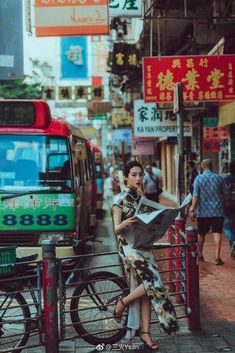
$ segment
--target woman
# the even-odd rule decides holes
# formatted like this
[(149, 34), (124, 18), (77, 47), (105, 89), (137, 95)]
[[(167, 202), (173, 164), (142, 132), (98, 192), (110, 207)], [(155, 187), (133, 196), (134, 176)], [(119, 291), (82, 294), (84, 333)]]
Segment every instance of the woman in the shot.
[[(160, 323), (167, 334), (173, 334), (177, 329), (177, 323), (174, 308), (170, 300), (167, 292), (162, 283), (151, 249), (138, 250), (133, 248), (133, 234), (130, 232), (131, 228), (137, 221), (134, 215), (141, 196), (137, 192), (142, 186), (144, 170), (141, 164), (135, 161), (130, 161), (124, 169), (124, 181), (127, 189), (114, 197), (113, 210), (114, 232), (118, 235), (119, 245), (119, 253), (123, 260), (130, 278), (130, 294), (124, 297), (120, 297), (116, 304), (114, 315), (116, 321), (120, 322), (124, 311), (127, 305), (129, 307), (128, 324), (128, 329), (136, 330), (140, 328), (140, 317), (141, 319), (141, 325), (140, 338), (143, 342), (146, 349), (154, 350), (158, 349), (157, 343), (153, 341), (150, 335), (151, 303), (157, 315)], [(135, 332), (131, 332), (133, 337)]]

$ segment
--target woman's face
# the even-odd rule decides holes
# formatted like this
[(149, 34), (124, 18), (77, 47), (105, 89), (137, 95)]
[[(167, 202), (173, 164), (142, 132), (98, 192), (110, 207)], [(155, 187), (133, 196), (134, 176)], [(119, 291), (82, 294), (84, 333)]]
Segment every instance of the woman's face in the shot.
[(126, 179), (126, 184), (128, 187), (137, 189), (138, 188), (142, 185), (143, 179), (143, 172), (141, 168), (136, 166), (132, 168), (131, 168), (129, 173)]

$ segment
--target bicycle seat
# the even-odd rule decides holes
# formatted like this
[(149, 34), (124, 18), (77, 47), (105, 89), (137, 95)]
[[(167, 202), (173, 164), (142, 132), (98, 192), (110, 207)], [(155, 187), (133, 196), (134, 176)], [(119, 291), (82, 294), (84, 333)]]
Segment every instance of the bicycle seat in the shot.
[(31, 255), (21, 257), (17, 257), (16, 259), (16, 263), (27, 262), (34, 261), (38, 258), (38, 254), (36, 253)]

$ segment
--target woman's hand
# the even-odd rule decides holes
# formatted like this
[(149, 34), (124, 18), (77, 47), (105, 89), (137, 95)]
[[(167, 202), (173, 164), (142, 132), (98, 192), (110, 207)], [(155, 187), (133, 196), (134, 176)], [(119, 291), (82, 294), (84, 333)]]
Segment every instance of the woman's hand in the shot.
[(134, 217), (131, 217), (123, 221), (122, 221), (121, 225), (123, 228), (124, 229), (125, 229), (133, 225), (138, 222), (138, 218), (137, 220), (136, 216), (132, 216)]
[(114, 231), (116, 235), (121, 234), (129, 227), (138, 222), (138, 219), (134, 216), (122, 221), (121, 222), (122, 213), (122, 209), (114, 205), (113, 210), (113, 217)]

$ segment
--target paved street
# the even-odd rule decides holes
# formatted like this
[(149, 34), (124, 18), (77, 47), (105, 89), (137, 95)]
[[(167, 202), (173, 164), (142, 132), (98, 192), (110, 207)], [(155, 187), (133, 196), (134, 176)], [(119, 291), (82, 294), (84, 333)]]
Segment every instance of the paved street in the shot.
[[(174, 337), (165, 336), (159, 329), (157, 324), (152, 326), (152, 333), (158, 341), (160, 348), (159, 352), (166, 353), (171, 353), (175, 352), (182, 353), (196, 353), (235, 352), (235, 307), (234, 284), (235, 261), (230, 259), (228, 243), (226, 239), (223, 240), (222, 253), (222, 257), (225, 262), (224, 266), (217, 266), (213, 264), (214, 245), (212, 236), (208, 235), (206, 239), (204, 256), (206, 261), (200, 264), (200, 294), (201, 316), (201, 330), (193, 333), (187, 330), (187, 323), (185, 319), (180, 323), (180, 332)], [(107, 211), (105, 218), (99, 223), (98, 230), (98, 238), (104, 242), (96, 245), (96, 251), (99, 252), (116, 250), (116, 245), (114, 236), (112, 230), (112, 222), (110, 214)], [(82, 340), (77, 340), (62, 343), (60, 349), (60, 353), (85, 353), (99, 351)], [(111, 352), (116, 350), (128, 352), (129, 351), (139, 352), (143, 351), (138, 336), (131, 345), (123, 341), (119, 346), (108, 347), (102, 351)], [(40, 353), (45, 351), (42, 349), (37, 348), (25, 351), (23, 353)]]

